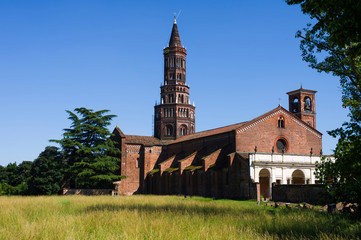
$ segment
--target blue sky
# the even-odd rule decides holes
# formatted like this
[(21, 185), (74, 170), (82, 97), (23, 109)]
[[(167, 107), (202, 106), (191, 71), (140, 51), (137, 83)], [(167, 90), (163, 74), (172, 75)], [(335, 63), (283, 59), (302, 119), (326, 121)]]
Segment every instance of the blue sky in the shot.
[(152, 119), (154, 103), (159, 100), (160, 86), (163, 80), (163, 60), (162, 49), (168, 44), (173, 20), (173, 13), (181, 11), (177, 21), (182, 43), (187, 49), (187, 82), (190, 86), (191, 99), (196, 105), (196, 132), (250, 120), (278, 106), (279, 101), (286, 109), (289, 103), (286, 92), (298, 89), (302, 83), (304, 88), (316, 90), (317, 129), (323, 133), (323, 151), (329, 155), (337, 142), (325, 132), (338, 127), (347, 120), (347, 111), (341, 107), (341, 91), (338, 78), (310, 69), (301, 59), (298, 40), (294, 37), (297, 30), (302, 29), (311, 20), (302, 14), (298, 6), (288, 6), (282, 1), (119, 1), (66, 0), (60, 1), (36, 0), (28, 1), (1, 0), (0, 5), (0, 112), (0, 166), (12, 162), (33, 161), (48, 144), (50, 139), (61, 139), (63, 130), (71, 125), (65, 110), (72, 110), (77, 107), (84, 107), (96, 110), (107, 109), (119, 116), (113, 120), (110, 131), (118, 124), (125, 134), (152, 135)]

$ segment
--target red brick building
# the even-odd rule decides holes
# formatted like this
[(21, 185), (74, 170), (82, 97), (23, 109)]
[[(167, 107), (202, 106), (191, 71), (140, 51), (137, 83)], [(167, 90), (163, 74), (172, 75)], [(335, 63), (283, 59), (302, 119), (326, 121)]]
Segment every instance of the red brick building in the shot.
[(163, 194), (181, 194), (228, 198), (255, 198), (257, 193), (256, 188), (256, 183), (260, 183), (261, 194), (265, 197), (270, 197), (271, 183), (315, 183), (314, 175), (315, 161), (319, 160), (322, 153), (322, 134), (316, 130), (315, 96), (316, 91), (301, 88), (287, 93), (289, 97), (289, 111), (280, 106), (252, 120), (197, 133), (195, 131), (195, 107), (190, 102), (189, 87), (186, 83), (186, 49), (182, 47), (176, 22), (174, 21), (171, 37), (168, 46), (163, 50), (164, 58), (164, 83), (161, 87), (160, 104), (155, 106), (155, 120), (154, 136), (145, 136), (125, 135), (117, 126), (113, 132), (122, 152), (121, 159), (121, 175), (127, 177), (115, 183), (117, 192), (126, 195), (138, 193)]

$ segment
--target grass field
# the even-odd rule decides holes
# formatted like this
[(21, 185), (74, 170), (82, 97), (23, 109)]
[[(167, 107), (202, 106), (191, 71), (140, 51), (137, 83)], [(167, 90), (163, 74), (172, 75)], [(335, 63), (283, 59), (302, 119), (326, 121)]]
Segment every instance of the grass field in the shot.
[(297, 210), (279, 209), (263, 206), (259, 206), (253, 201), (214, 200), (197, 197), (188, 198), (184, 200), (181, 196), (121, 196), (116, 198), (109, 196), (96, 196), (92, 197), (80, 196), (45, 196), (43, 197), (0, 197), (0, 239), (360, 239), (361, 233), (361, 223), (353, 221), (344, 216), (338, 215), (331, 215), (311, 210)]

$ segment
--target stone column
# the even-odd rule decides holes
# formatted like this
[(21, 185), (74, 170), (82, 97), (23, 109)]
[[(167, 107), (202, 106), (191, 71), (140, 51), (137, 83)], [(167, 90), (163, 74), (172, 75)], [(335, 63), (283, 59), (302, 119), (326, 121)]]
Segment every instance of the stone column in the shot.
[(287, 184), (287, 179), (286, 172), (287, 174), (286, 169), (285, 167), (284, 167), (282, 167), (282, 184)]
[(315, 180), (314, 171), (311, 167), (310, 172), (310, 184), (315, 184)]

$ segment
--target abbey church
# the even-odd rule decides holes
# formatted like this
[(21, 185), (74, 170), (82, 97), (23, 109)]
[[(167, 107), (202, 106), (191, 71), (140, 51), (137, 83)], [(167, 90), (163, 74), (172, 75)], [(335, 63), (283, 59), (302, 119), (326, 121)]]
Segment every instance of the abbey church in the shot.
[(289, 97), (289, 104), (288, 109), (279, 106), (251, 120), (201, 132), (195, 132), (195, 106), (191, 104), (189, 87), (186, 82), (186, 49), (182, 47), (176, 21), (174, 21), (169, 44), (163, 51), (164, 59), (164, 81), (161, 87), (159, 104), (154, 107), (154, 136), (125, 135), (118, 126), (112, 131), (121, 151), (121, 174), (127, 178), (114, 182), (118, 194), (126, 195), (137, 194), (175, 194), (204, 196), (208, 197), (242, 199), (256, 198), (258, 185), (258, 189), (265, 198), (269, 198), (272, 190), (272, 184), (314, 184), (317, 180), (314, 175), (316, 161), (319, 161), (322, 154), (322, 134), (316, 130), (316, 104), (315, 97), (316, 91), (301, 88), (287, 93)]

